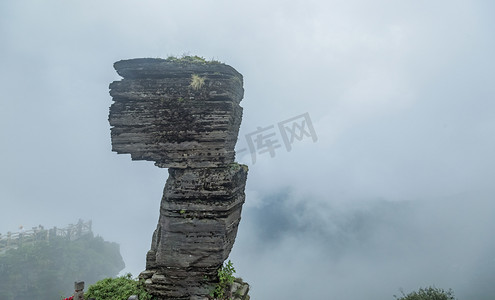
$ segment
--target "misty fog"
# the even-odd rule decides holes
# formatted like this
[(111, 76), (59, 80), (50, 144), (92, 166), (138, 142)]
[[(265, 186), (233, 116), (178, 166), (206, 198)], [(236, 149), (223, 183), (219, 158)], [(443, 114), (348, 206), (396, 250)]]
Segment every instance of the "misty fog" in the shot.
[(251, 284), (251, 299), (392, 299), (394, 295), (433, 285), (445, 289), (452, 288), (459, 299), (491, 299), (495, 277), (495, 212), (493, 179), (495, 175), (495, 90), (493, 82), (495, 39), (494, 4), (486, 1), (416, 1), (412, 2), (374, 1), (272, 1), (268, 2), (119, 0), (74, 2), (25, 0), (0, 3), (0, 84), (2, 95), (0, 102), (0, 233), (38, 226), (63, 226), (81, 219), (93, 221), (93, 231), (109, 241), (119, 243), (126, 267), (122, 272), (137, 276), (145, 267), (145, 259), (158, 218), (160, 201), (168, 172), (148, 162), (131, 161), (130, 156), (112, 153), (107, 111), (112, 102), (107, 86), (119, 77), (112, 64), (121, 59), (189, 54), (217, 59), (236, 68), (244, 77), (243, 119), (237, 149), (249, 148), (246, 137), (255, 131), (307, 113), (317, 135), (316, 142), (307, 136), (295, 141), (290, 152), (283, 145), (273, 153), (256, 153), (256, 162), (248, 151), (238, 153), (237, 160), (249, 166), (246, 198), (237, 239), (230, 257), (239, 276)]

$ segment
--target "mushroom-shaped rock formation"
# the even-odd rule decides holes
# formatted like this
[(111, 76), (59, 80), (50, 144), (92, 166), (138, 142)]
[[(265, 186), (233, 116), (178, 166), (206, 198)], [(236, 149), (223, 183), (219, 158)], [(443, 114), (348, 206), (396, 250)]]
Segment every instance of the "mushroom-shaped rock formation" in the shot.
[(234, 161), (234, 149), (242, 116), (242, 108), (239, 104), (243, 96), (242, 75), (230, 66), (218, 63), (205, 63), (176, 60), (150, 59), (133, 59), (114, 63), (115, 70), (125, 79), (110, 84), (110, 93), (114, 101), (110, 109), (109, 121), (111, 126), (112, 150), (118, 153), (130, 153), (133, 160), (145, 160), (154, 161), (157, 166), (168, 168), (192, 168), (225, 166)]
[(247, 167), (234, 162), (234, 149), (242, 116), (242, 108), (239, 104), (243, 96), (242, 75), (228, 65), (196, 59), (156, 59), (145, 58), (120, 61), (113, 65), (123, 80), (110, 83), (110, 92), (114, 102), (111, 106), (109, 118), (113, 151), (130, 154), (133, 160), (153, 160), (157, 166), (169, 168), (169, 176), (166, 183), (160, 207), (160, 218), (153, 236), (151, 248), (146, 257), (146, 270), (139, 276), (144, 279), (148, 292), (160, 299), (207, 299), (217, 279), (217, 272), (229, 255), (235, 240), (245, 197), (244, 190), (247, 177)]

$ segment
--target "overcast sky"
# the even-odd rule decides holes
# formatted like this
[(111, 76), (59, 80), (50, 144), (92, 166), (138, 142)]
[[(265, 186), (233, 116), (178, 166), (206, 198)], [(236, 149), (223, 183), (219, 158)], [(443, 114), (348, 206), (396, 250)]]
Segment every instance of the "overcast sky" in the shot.
[(272, 131), (281, 142), (279, 123), (308, 112), (318, 140), (305, 136), (301, 141), (295, 140), (289, 153), (282, 142), (272, 158), (269, 153), (258, 153), (254, 164), (247, 150), (237, 158), (250, 166), (242, 223), (231, 257), (239, 275), (252, 284), (252, 299), (391, 299), (402, 287), (406, 292), (428, 284), (451, 289), (468, 300), (474, 289), (486, 288), (483, 280), (495, 278), (494, 204), (495, 152), (495, 59), (495, 4), (490, 1), (370, 1), (358, 0), (336, 1), (156, 1), (146, 0), (68, 1), (1, 1), (0, 6), (0, 155), (0, 232), (17, 231), (20, 224), (27, 228), (39, 225), (62, 227), (79, 219), (92, 220), (94, 232), (120, 244), (127, 271), (136, 276), (144, 269), (145, 259), (158, 218), (160, 198), (168, 173), (149, 162), (130, 161), (130, 156), (111, 153), (110, 128), (107, 119), (111, 98), (108, 93), (108, 83), (120, 79), (112, 64), (121, 59), (189, 54), (217, 59), (236, 68), (244, 77), (244, 114), (237, 148), (247, 148), (246, 135), (273, 125)]

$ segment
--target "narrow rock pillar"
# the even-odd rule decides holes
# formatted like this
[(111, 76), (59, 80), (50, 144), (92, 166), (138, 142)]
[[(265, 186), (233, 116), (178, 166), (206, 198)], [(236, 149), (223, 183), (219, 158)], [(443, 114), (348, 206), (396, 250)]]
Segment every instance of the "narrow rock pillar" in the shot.
[(113, 65), (123, 80), (114, 82), (110, 85), (110, 93), (114, 102), (110, 109), (109, 121), (111, 125), (112, 149), (118, 153), (129, 153), (133, 160), (151, 160), (159, 167), (169, 168), (169, 176), (166, 182), (160, 208), (160, 215), (157, 227), (153, 235), (151, 248), (146, 257), (146, 270), (139, 276), (144, 279), (149, 292), (160, 299), (206, 299), (216, 279), (217, 271), (229, 255), (235, 240), (245, 197), (244, 190), (247, 177), (247, 167), (234, 162), (234, 149), (242, 116), (242, 108), (239, 104), (243, 96), (242, 75), (230, 66), (220, 63), (205, 61), (196, 57), (188, 57), (181, 59), (135, 59), (120, 61)]

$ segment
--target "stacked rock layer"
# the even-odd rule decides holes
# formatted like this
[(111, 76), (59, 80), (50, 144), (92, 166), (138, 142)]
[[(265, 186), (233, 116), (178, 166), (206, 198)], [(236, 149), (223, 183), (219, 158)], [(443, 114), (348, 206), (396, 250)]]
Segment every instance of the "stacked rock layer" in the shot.
[(114, 101), (110, 109), (109, 121), (111, 126), (112, 150), (118, 153), (130, 153), (133, 160), (153, 160), (158, 167), (178, 168), (221, 167), (234, 161), (234, 149), (242, 116), (242, 109), (239, 104), (243, 96), (242, 75), (231, 67), (224, 64), (171, 61), (156, 59), (135, 59), (116, 62), (113, 66), (124, 79), (110, 84), (110, 93)]
[(146, 270), (141, 275), (149, 292), (159, 299), (207, 299), (217, 279), (217, 272), (230, 253), (236, 236), (245, 197), (244, 190), (247, 177), (247, 167), (234, 162), (234, 149), (242, 116), (242, 109), (239, 104), (243, 96), (242, 75), (228, 65), (197, 60), (134, 59), (116, 62), (113, 66), (124, 79), (109, 84), (114, 102), (110, 109), (109, 121), (111, 126), (112, 150), (118, 153), (129, 153), (133, 160), (153, 160), (157, 166), (169, 168), (169, 176), (166, 183), (160, 207), (160, 218), (153, 236), (151, 248), (146, 257)]

